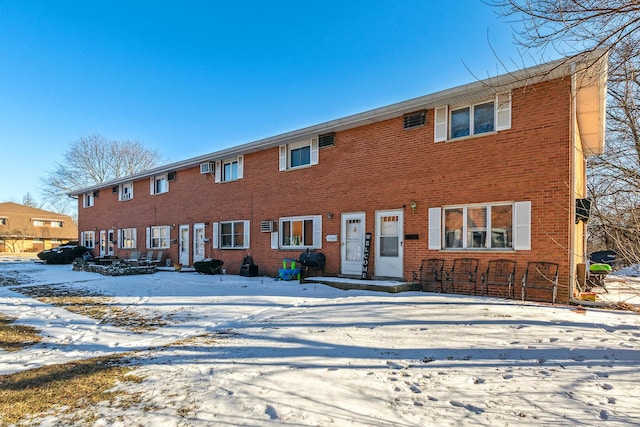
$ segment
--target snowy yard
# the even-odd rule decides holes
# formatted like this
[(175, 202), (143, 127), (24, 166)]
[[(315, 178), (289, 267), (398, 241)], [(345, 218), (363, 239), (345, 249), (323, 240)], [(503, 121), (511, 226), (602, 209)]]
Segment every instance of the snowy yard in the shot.
[[(487, 298), (412, 292), (396, 294), (339, 290), (323, 285), (234, 276), (208, 276), (191, 273), (161, 272), (150, 275), (111, 277), (71, 270), (71, 266), (47, 266), (30, 262), (10, 263), (0, 263), (0, 313), (41, 330), (42, 342), (16, 352), (0, 351), (0, 375), (86, 358), (137, 350), (135, 374), (144, 377), (143, 382), (122, 384), (128, 393), (143, 393), (145, 402), (124, 411), (105, 402), (90, 409), (98, 416), (95, 425), (150, 426), (196, 425), (251, 426), (291, 425), (318, 426), (533, 425), (591, 425), (620, 426), (640, 423), (640, 317), (634, 312), (555, 306)], [(122, 309), (162, 320), (157, 329), (138, 331), (85, 317), (28, 296), (41, 287), (107, 296), (109, 303)], [(44, 426), (70, 422), (51, 416), (38, 419)]]

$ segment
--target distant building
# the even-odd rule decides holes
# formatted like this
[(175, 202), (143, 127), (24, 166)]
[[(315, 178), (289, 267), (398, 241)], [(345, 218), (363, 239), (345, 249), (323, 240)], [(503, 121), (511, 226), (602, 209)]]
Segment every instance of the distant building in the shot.
[(78, 232), (77, 224), (68, 216), (11, 202), (0, 203), (0, 252), (9, 252), (13, 253), (24, 252), (37, 252), (48, 249), (77, 240)]

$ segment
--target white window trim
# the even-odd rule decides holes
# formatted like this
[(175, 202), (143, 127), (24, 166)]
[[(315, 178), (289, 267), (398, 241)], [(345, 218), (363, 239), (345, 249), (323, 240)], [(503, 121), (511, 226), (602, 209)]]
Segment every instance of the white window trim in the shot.
[[(428, 213), (429, 222), (428, 229), (428, 250), (435, 250), (460, 251), (504, 251), (531, 250), (531, 201), (523, 201), (511, 203), (513, 208), (512, 217), (512, 231), (513, 235), (511, 248), (468, 248), (466, 240), (467, 231), (466, 224), (466, 209), (476, 207), (502, 206), (510, 204), (501, 202), (480, 204), (461, 205), (429, 208)], [(463, 233), (464, 244), (462, 248), (446, 248), (444, 244), (444, 225), (443, 215), (445, 209), (464, 208)]]
[[(169, 185), (168, 174), (165, 174), (161, 175), (157, 175), (153, 177), (150, 178), (150, 193), (151, 195), (164, 194), (169, 192)], [(165, 180), (166, 184), (166, 191), (160, 192), (156, 192), (156, 180)]]
[[(81, 232), (81, 238), (80, 238), (82, 246), (84, 246), (91, 249), (95, 248), (96, 238), (96, 232), (94, 231), (83, 231), (85, 232)], [(91, 240), (92, 244), (90, 245), (85, 245), (87, 239), (87, 235), (91, 235), (92, 236)]]
[[(279, 148), (279, 171), (296, 170), (309, 167), (318, 164), (319, 162), (318, 137), (315, 137), (309, 140), (291, 144), (281, 145)], [(291, 151), (307, 146), (310, 146), (310, 163), (306, 165), (302, 165), (294, 167), (291, 167)]]
[[(491, 134), (495, 132), (506, 130), (511, 128), (512, 111), (512, 99), (511, 92), (503, 92), (495, 95), (494, 99), (487, 99), (481, 102), (465, 105), (460, 105), (453, 108), (445, 105), (434, 109), (434, 142), (443, 142), (449, 140), (457, 140)], [(492, 101), (494, 102), (494, 131), (476, 134), (473, 133), (473, 109), (475, 106), (487, 103)], [(450, 138), (450, 117), (452, 112), (466, 107), (470, 108), (470, 131), (469, 135), (455, 138)]]
[(289, 221), (296, 221), (313, 220), (313, 234), (312, 245), (283, 245), (279, 239), (279, 249), (294, 249), (298, 250), (303, 249), (322, 249), (322, 215), (312, 215), (309, 216), (283, 217), (279, 219), (279, 228), (281, 234), (283, 230), (283, 223)]
[[(118, 248), (123, 249), (137, 249), (137, 228), (124, 228), (119, 230), (118, 231)], [(132, 239), (125, 239), (125, 235), (126, 231), (132, 233)], [(130, 247), (123, 244), (128, 240), (133, 240), (133, 246)]]
[[(228, 182), (232, 182), (243, 178), (244, 160), (244, 155), (238, 155), (237, 157), (221, 161), (216, 161), (214, 174), (216, 183)], [(223, 171), (224, 165), (234, 162), (237, 162), (237, 179), (226, 179), (223, 175)]]
[(93, 207), (95, 203), (95, 195), (92, 191), (91, 193), (87, 193), (83, 194), (83, 208)]
[[(127, 201), (133, 199), (133, 182), (130, 182), (125, 184), (121, 184), (119, 187), (119, 201)], [(130, 191), (127, 193), (125, 193), (125, 188), (129, 188)]]
[[(250, 220), (235, 220), (233, 221), (222, 221), (213, 223), (213, 231), (212, 240), (214, 249), (229, 250), (246, 249), (250, 248)], [(222, 224), (228, 224), (232, 224), (232, 230), (234, 230), (233, 224), (238, 223), (243, 223), (243, 246), (234, 246), (235, 240), (232, 236), (232, 246), (222, 246), (221, 241), (222, 235), (221, 230)]]
[[(146, 248), (149, 249), (169, 249), (170, 243), (170, 226), (152, 226), (146, 228)], [(151, 247), (151, 229), (153, 228), (164, 228), (166, 232), (166, 242), (165, 246)]]

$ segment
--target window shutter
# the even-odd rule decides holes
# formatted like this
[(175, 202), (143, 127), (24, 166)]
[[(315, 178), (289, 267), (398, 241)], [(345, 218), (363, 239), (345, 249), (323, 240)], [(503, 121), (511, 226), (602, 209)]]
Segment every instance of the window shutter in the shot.
[(272, 250), (276, 250), (279, 249), (279, 234), (276, 230), (276, 232), (271, 232), (270, 247)]
[(526, 201), (524, 202), (516, 202), (514, 205), (514, 240), (513, 245), (515, 250), (531, 250), (531, 201)]
[(81, 246), (84, 246), (86, 242), (85, 241), (85, 232), (81, 232), (80, 235), (80, 242), (79, 242)]
[(165, 226), (164, 229), (165, 229), (166, 241), (166, 246), (163, 247), (167, 250), (170, 246), (170, 230), (171, 230), (170, 226)]
[(155, 180), (152, 176), (150, 179), (150, 193), (151, 195), (155, 194), (154, 187)]
[(439, 107), (434, 110), (434, 142), (441, 142), (447, 140), (448, 122), (448, 109), (447, 105), (442, 107)]
[(313, 247), (317, 249), (322, 249), (322, 215), (317, 215), (313, 217)]
[(243, 221), (244, 239), (244, 248), (249, 248), (250, 246), (250, 221), (246, 220), (247, 221)]
[(237, 159), (238, 164), (237, 171), (237, 179), (242, 179), (243, 177), (243, 155), (239, 155)]
[(151, 245), (151, 231), (150, 227), (147, 227), (146, 230), (146, 248), (149, 249)]
[(287, 145), (281, 145), (279, 148), (279, 170), (284, 172), (287, 168)]
[(311, 139), (310, 160), (310, 164), (313, 165), (317, 165), (319, 161), (318, 137)]
[(442, 237), (441, 226), (441, 208), (438, 207), (434, 208), (428, 208), (428, 222), (429, 220), (428, 229), (428, 250), (440, 250), (441, 248)]
[(212, 238), (212, 248), (214, 249), (218, 249), (219, 245), (218, 238), (218, 228), (219, 224), (218, 222), (214, 222), (212, 225), (212, 229), (213, 233)]
[(216, 161), (215, 164), (215, 169), (214, 173), (215, 177), (215, 182), (217, 183), (221, 182), (221, 161)]
[(509, 129), (511, 128), (511, 92), (501, 93), (496, 95), (496, 130), (499, 131)]

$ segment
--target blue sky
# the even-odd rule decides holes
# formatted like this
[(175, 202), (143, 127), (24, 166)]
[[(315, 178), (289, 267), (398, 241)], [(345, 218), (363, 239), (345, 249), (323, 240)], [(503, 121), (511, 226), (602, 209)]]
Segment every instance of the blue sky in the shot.
[(534, 63), (520, 57), (513, 41), (512, 27), (481, 1), (461, 0), (446, 2), (409, 0), (239, 1), (133, 1), (3, 0), (0, 4), (0, 143), (2, 150), (0, 201), (20, 201), (27, 192), (39, 200), (40, 179), (58, 162), (71, 142), (95, 133), (109, 138), (135, 140), (160, 152), (167, 161), (177, 161), (390, 104), (505, 72), (492, 50), (513, 69)]

